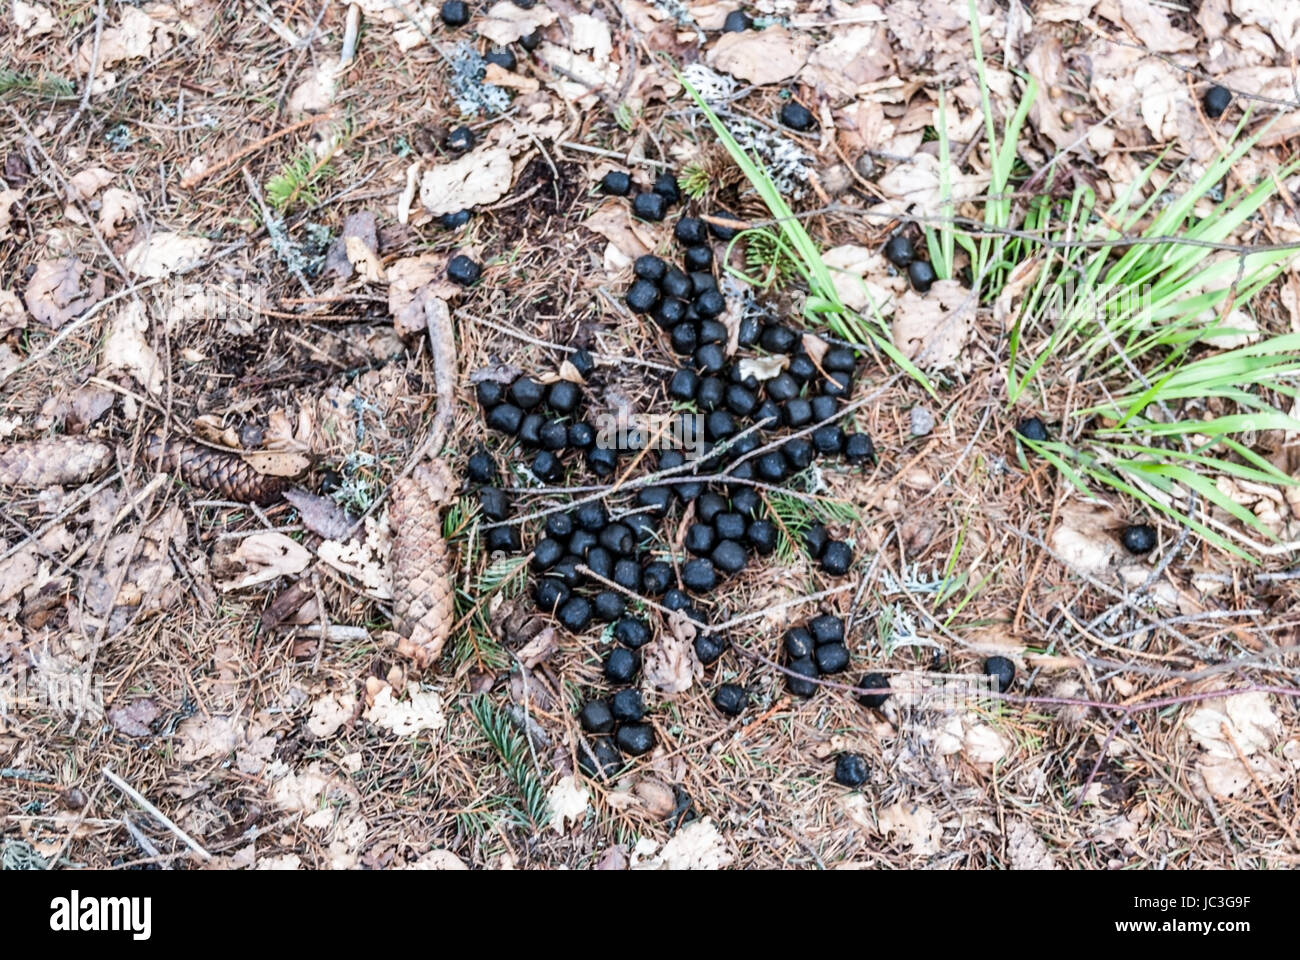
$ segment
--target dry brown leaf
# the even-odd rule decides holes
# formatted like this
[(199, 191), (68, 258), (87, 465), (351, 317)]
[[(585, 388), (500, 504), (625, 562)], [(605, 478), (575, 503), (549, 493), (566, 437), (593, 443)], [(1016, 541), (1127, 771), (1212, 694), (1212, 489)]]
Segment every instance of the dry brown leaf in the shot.
[(130, 192), (114, 187), (104, 191), (101, 202), (98, 224), (100, 231), (109, 239), (117, 237), (119, 225), (126, 219), (134, 218), (138, 209), (138, 200)]
[(108, 711), (108, 718), (116, 729), (127, 736), (136, 737), (143, 737), (152, 735), (151, 724), (161, 715), (157, 704), (150, 698), (135, 699), (124, 705), (115, 707)]
[(83, 170), (69, 178), (69, 184), (78, 197), (83, 200), (89, 200), (103, 187), (109, 183), (115, 178), (115, 174), (102, 167), (94, 167)]
[(509, 0), (501, 0), (489, 8), (485, 15), (475, 18), (473, 22), (474, 28), (480, 35), (501, 46), (511, 44), (543, 27), (555, 22), (557, 15), (545, 5), (539, 4), (527, 9), (518, 6)]
[(284, 499), (291, 503), (298, 511), (301, 521), (308, 530), (325, 539), (339, 539), (346, 535), (354, 521), (342, 506), (330, 499), (312, 494), (298, 488), (292, 488), (284, 492)]
[(126, 253), (123, 261), (129, 272), (135, 275), (157, 279), (166, 277), (177, 271), (194, 266), (206, 256), (213, 244), (204, 237), (186, 236), (174, 233), (156, 233), (145, 239), (141, 240)]
[(1139, 40), (1146, 49), (1157, 52), (1170, 53), (1193, 49), (1197, 42), (1195, 37), (1173, 26), (1170, 11), (1145, 0), (1118, 0), (1119, 14), (1131, 30), (1135, 39)]
[[(831, 38), (814, 49), (800, 72), (800, 81), (812, 87), (822, 87), (838, 98), (849, 98), (857, 95), (861, 87), (894, 75), (893, 59), (886, 32), (878, 23), (852, 27), (834, 32)], [(878, 19), (885, 20), (881, 13)]]
[(634, 220), (626, 203), (612, 199), (606, 201), (583, 222), (583, 226), (607, 239), (629, 262), (655, 249), (662, 238), (663, 228), (657, 229), (645, 223)]
[(909, 846), (914, 854), (929, 855), (939, 852), (942, 841), (943, 829), (937, 817), (931, 809), (920, 804), (900, 800), (880, 812), (879, 819), (879, 831), (887, 837), (893, 833), (897, 841)]
[(689, 689), (693, 681), (696, 661), (689, 641), (661, 631), (655, 640), (644, 647), (644, 661), (643, 674), (647, 682), (664, 693), (679, 693)]
[(566, 831), (569, 821), (576, 827), (581, 826), (589, 806), (590, 792), (571, 774), (560, 779), (547, 793), (547, 804), (551, 814), (550, 822), (558, 834), (563, 835)]
[(952, 368), (961, 369), (969, 367), (970, 360), (965, 348), (972, 332), (975, 309), (970, 294), (959, 282), (951, 280), (936, 281), (925, 296), (908, 289), (898, 300), (892, 327), (893, 340), (901, 351), (923, 369), (939, 370)]
[(413, 690), (407, 700), (398, 703), (392, 688), (388, 687), (381, 691), (364, 715), (366, 719), (400, 737), (413, 736), (427, 730), (437, 733), (446, 726), (446, 719), (443, 713), (441, 697), (434, 691)]
[(243, 458), (257, 473), (267, 476), (294, 477), (302, 475), (312, 464), (311, 458), (305, 454), (288, 451), (257, 451), (242, 454)]
[(242, 589), (283, 576), (296, 574), (305, 569), (312, 559), (310, 550), (283, 534), (271, 532), (265, 532), (243, 537), (229, 559), (233, 567), (244, 570), (243, 574), (217, 580), (217, 584), (222, 591)]
[(17, 295), (7, 290), (0, 290), (0, 339), (11, 330), (27, 328), (27, 313)]
[(796, 75), (808, 60), (811, 44), (806, 35), (793, 33), (778, 24), (760, 31), (748, 31), (723, 34), (708, 53), (705, 59), (709, 66), (755, 85), (780, 83)]
[(104, 283), (102, 276), (96, 275), (87, 288), (83, 288), (82, 282), (86, 267), (72, 256), (63, 259), (39, 261), (24, 291), (24, 298), (28, 309), (35, 319), (56, 329), (64, 323), (86, 311), (103, 297)]
[(436, 166), (424, 173), (421, 180), (420, 199), (427, 212), (435, 216), (459, 211), (495, 202), (510, 189), (513, 173), (513, 165), (508, 151), (497, 146), (477, 149), (452, 162)]
[(164, 376), (161, 362), (156, 352), (145, 338), (150, 324), (139, 301), (128, 301), (120, 309), (110, 324), (101, 355), (99, 372), (125, 371), (143, 387), (154, 396), (161, 394)]
[(48, 7), (40, 3), (29, 4), (21, 0), (14, 0), (13, 9), (14, 23), (26, 38), (30, 38), (52, 32), (56, 29), (57, 21), (55, 17)]

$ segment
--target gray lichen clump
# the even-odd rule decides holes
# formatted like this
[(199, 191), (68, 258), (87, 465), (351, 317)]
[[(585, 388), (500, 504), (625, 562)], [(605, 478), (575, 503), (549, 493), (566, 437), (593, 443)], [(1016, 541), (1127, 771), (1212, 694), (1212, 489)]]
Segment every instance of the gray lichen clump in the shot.
[(508, 109), (510, 102), (507, 91), (495, 85), (485, 83), (486, 62), (471, 45), (462, 41), (451, 53), (452, 72), (450, 77), (453, 94), (457, 107), (463, 115), (475, 116), (481, 112), (500, 113)]

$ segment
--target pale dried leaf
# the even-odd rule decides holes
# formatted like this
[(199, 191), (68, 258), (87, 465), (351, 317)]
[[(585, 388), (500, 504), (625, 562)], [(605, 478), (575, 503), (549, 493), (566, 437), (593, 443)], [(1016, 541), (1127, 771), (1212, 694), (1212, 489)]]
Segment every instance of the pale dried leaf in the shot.
[(124, 264), (133, 275), (157, 279), (166, 277), (179, 270), (191, 267), (203, 260), (211, 249), (212, 243), (206, 237), (186, 236), (174, 233), (156, 233), (142, 240), (125, 253)]
[(931, 809), (920, 804), (900, 800), (881, 811), (879, 818), (879, 830), (887, 837), (892, 834), (897, 841), (911, 848), (912, 852), (919, 855), (929, 855), (939, 852), (942, 841), (943, 829), (937, 817)]
[(762, 31), (748, 31), (723, 34), (708, 53), (705, 59), (709, 66), (755, 85), (778, 83), (793, 77), (807, 62), (811, 44), (806, 35), (790, 33), (784, 26), (770, 26)]
[(694, 675), (694, 660), (692, 648), (687, 640), (661, 631), (657, 637), (644, 648), (644, 664), (643, 673), (646, 680), (657, 689), (670, 694), (683, 692), (691, 687)]
[(102, 277), (94, 279), (86, 290), (82, 288), (82, 280), (86, 267), (72, 256), (58, 260), (44, 260), (38, 262), (24, 291), (24, 299), (30, 312), (35, 319), (56, 329), (69, 320), (81, 314), (100, 300), (103, 296), (104, 284)]
[(138, 210), (139, 203), (137, 198), (125, 190), (115, 187), (105, 190), (101, 200), (101, 205), (97, 226), (106, 237), (111, 239), (117, 237), (119, 225), (126, 219), (134, 218)]
[(222, 591), (241, 589), (284, 576), (300, 573), (312, 560), (311, 551), (282, 533), (264, 532), (242, 538), (230, 558), (231, 562), (244, 570), (243, 575), (216, 581)]
[(555, 22), (557, 15), (544, 4), (538, 4), (529, 9), (523, 9), (509, 0), (501, 0), (489, 8), (486, 14), (473, 20), (473, 26), (478, 33), (496, 44), (504, 46), (515, 42), (539, 29)]
[(69, 184), (80, 199), (89, 200), (103, 187), (109, 183), (115, 178), (115, 174), (102, 167), (94, 167), (83, 170), (69, 178)]
[(164, 374), (160, 358), (146, 338), (149, 322), (140, 304), (136, 301), (128, 301), (118, 312), (110, 324), (100, 359), (100, 373), (122, 371), (127, 373), (148, 392), (156, 396), (162, 393)]
[(24, 37), (29, 38), (53, 32), (57, 25), (56, 19), (48, 7), (42, 4), (29, 4), (21, 0), (14, 0), (13, 9), (14, 23), (23, 33)]
[(898, 300), (892, 325), (892, 340), (905, 355), (923, 369), (964, 369), (969, 367), (970, 359), (965, 350), (973, 329), (975, 313), (975, 303), (970, 293), (957, 280), (939, 280), (923, 295), (909, 289)]
[(144, 737), (152, 734), (151, 725), (160, 715), (159, 707), (152, 699), (140, 698), (121, 706), (114, 707), (108, 711), (108, 718), (116, 729), (127, 736), (136, 737)]
[(552, 816), (550, 822), (558, 834), (564, 835), (569, 821), (576, 827), (581, 825), (589, 808), (590, 793), (574, 775), (567, 775), (560, 780), (547, 792), (547, 804)]
[(356, 697), (349, 692), (340, 695), (330, 694), (321, 697), (314, 701), (307, 722), (307, 729), (317, 738), (327, 738), (332, 736), (346, 723), (352, 719), (357, 703)]
[(436, 166), (424, 173), (421, 181), (420, 194), (421, 201), (427, 212), (433, 215), (453, 213), (476, 206), (494, 203), (510, 189), (513, 173), (513, 165), (508, 151), (497, 146), (477, 149), (452, 162)]
[(337, 540), (345, 536), (352, 526), (353, 520), (345, 509), (333, 500), (313, 494), (298, 488), (291, 488), (284, 493), (284, 498), (298, 510), (300, 520), (308, 530), (325, 539)]
[(392, 687), (387, 687), (376, 696), (373, 705), (365, 712), (365, 719), (400, 737), (412, 736), (427, 730), (437, 733), (446, 726), (446, 719), (443, 713), (441, 697), (434, 691), (414, 690), (406, 701), (398, 702)]
[(238, 721), (226, 716), (195, 716), (181, 722), (175, 731), (179, 741), (176, 752), (177, 759), (185, 764), (207, 759), (224, 758), (234, 751), (242, 735), (242, 726)]
[(1212, 701), (1192, 712), (1186, 720), (1186, 728), (1192, 740), (1212, 756), (1227, 759), (1236, 759), (1238, 754), (1232, 743), (1246, 756), (1267, 751), (1275, 738), (1281, 735), (1283, 726), (1273, 710), (1267, 694), (1253, 692), (1228, 697), (1218, 701)]

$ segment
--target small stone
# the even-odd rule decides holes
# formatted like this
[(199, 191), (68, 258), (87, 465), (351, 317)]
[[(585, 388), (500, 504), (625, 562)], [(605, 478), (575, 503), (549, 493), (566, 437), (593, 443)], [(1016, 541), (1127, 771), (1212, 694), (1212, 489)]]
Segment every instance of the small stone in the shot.
[(933, 431), (935, 424), (934, 416), (928, 408), (923, 405), (916, 405), (909, 413), (910, 432), (915, 436), (927, 436)]

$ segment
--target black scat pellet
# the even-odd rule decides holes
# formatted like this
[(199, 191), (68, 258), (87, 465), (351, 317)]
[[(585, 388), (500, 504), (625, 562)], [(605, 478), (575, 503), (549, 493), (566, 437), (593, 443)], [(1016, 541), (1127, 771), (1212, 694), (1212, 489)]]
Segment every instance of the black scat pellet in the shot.
[(575, 519), (581, 529), (594, 533), (599, 533), (609, 522), (609, 515), (603, 503), (597, 499), (579, 505), (575, 512)]
[(694, 271), (689, 274), (692, 284), (693, 293), (696, 298), (708, 292), (717, 292), (719, 288), (716, 279), (712, 273), (707, 271)]
[(928, 262), (914, 259), (907, 269), (909, 280), (913, 288), (918, 292), (925, 293), (930, 289), (937, 278), (932, 266)]
[(538, 580), (533, 592), (534, 601), (538, 609), (550, 614), (571, 597), (571, 589), (563, 580), (548, 576)]
[(583, 563), (584, 559), (573, 554), (568, 554), (554, 567), (549, 571), (549, 575), (560, 579), (572, 590), (585, 583), (585, 576), (578, 571), (578, 566)]
[(848, 544), (841, 541), (833, 540), (828, 542), (819, 559), (823, 570), (833, 576), (842, 576), (846, 574), (852, 565), (852, 551)]
[(812, 410), (810, 401), (800, 397), (795, 397), (785, 402), (782, 408), (782, 419), (785, 424), (793, 428), (803, 427), (812, 421)]
[(515, 55), (507, 48), (498, 48), (488, 52), (484, 57), (485, 62), (489, 64), (494, 64), (505, 70), (513, 72), (517, 67), (517, 61)]
[(607, 736), (592, 737), (590, 753), (580, 747), (578, 751), (579, 767), (589, 776), (594, 777), (601, 773), (608, 777), (614, 777), (623, 766), (623, 761), (611, 738)]
[(479, 279), (482, 267), (466, 255), (457, 255), (450, 260), (447, 267), (447, 275), (450, 280), (463, 286), (473, 285)]
[(590, 470), (598, 477), (603, 478), (612, 475), (617, 467), (617, 453), (614, 449), (593, 446), (586, 452), (586, 462)]
[(696, 349), (693, 359), (695, 367), (703, 373), (714, 374), (721, 372), (726, 364), (725, 352), (722, 345), (718, 343), (706, 343)]
[(792, 661), (812, 656), (815, 646), (811, 633), (805, 626), (797, 626), (787, 631), (783, 639), (783, 647), (786, 657)]
[(771, 324), (764, 329), (760, 337), (759, 343), (761, 347), (771, 353), (789, 354), (794, 350), (799, 341), (799, 336), (791, 328), (778, 324)]
[(637, 496), (637, 505), (653, 514), (661, 516), (666, 513), (672, 501), (672, 493), (668, 487), (660, 486), (649, 486), (639, 489)]
[(878, 673), (870, 673), (863, 676), (858, 682), (857, 687), (863, 690), (870, 690), (881, 689), (880, 693), (863, 693), (858, 695), (858, 700), (862, 705), (876, 710), (883, 705), (890, 695), (888, 676)]
[(744, 547), (739, 543), (733, 540), (721, 540), (709, 555), (714, 568), (729, 576), (737, 574), (744, 570), (747, 563), (747, 557)]
[(646, 313), (650, 311), (659, 303), (660, 295), (660, 290), (653, 282), (638, 278), (629, 288), (625, 296), (625, 301), (629, 309), (636, 313)]
[(525, 416), (520, 423), (517, 435), (521, 443), (526, 446), (535, 448), (541, 445), (541, 429), (545, 422), (545, 418), (539, 413), (530, 413)]
[(812, 524), (805, 532), (803, 538), (804, 544), (810, 556), (815, 559), (820, 557), (830, 539), (829, 533), (823, 524)]
[(639, 656), (632, 651), (620, 646), (612, 649), (606, 659), (604, 665), (604, 674), (607, 680), (613, 683), (623, 684), (628, 683), (635, 677), (639, 667)]
[(652, 192), (637, 194), (632, 203), (633, 212), (638, 218), (649, 221), (660, 221), (664, 218), (667, 208), (667, 203), (662, 195)]
[(812, 442), (818, 453), (824, 455), (838, 455), (843, 451), (845, 439), (843, 431), (837, 424), (827, 424), (814, 431), (811, 435)]
[(631, 179), (628, 173), (621, 171), (610, 171), (604, 175), (600, 183), (600, 189), (604, 194), (616, 196), (626, 196), (631, 186)]
[(685, 319), (687, 304), (682, 300), (672, 297), (662, 299), (651, 312), (651, 317), (661, 329), (670, 330)]
[(906, 269), (915, 259), (915, 252), (911, 239), (901, 234), (895, 234), (886, 244), (884, 250), (885, 257), (898, 268)]
[(734, 434), (737, 429), (734, 419), (729, 412), (724, 409), (718, 409), (711, 412), (705, 420), (705, 435), (706, 439), (715, 441), (727, 438)]
[[(338, 471), (327, 469), (321, 472), (319, 487), (321, 495), (329, 496), (343, 487), (343, 477)], [(492, 465), (493, 475), (492, 480), (476, 482), (495, 482), (495, 465)], [(475, 479), (471, 472), (471, 480)]]
[(478, 496), (482, 515), (490, 522), (498, 522), (506, 520), (510, 513), (510, 504), (509, 495), (501, 489), (496, 487), (486, 486), (479, 490)]
[(844, 643), (844, 623), (842, 618), (829, 614), (822, 614), (809, 621), (808, 628), (816, 644), (820, 645), (830, 643)]
[(870, 436), (864, 433), (852, 433), (845, 436), (843, 452), (845, 458), (848, 462), (856, 464), (875, 459), (875, 448)]
[(656, 175), (651, 189), (658, 195), (664, 198), (665, 202), (669, 204), (677, 204), (680, 199), (679, 187), (675, 176), (667, 172), (662, 172)]
[(1219, 118), (1226, 110), (1232, 99), (1232, 93), (1226, 88), (1218, 84), (1209, 88), (1203, 96), (1202, 102), (1203, 108), (1207, 116), (1213, 119)]
[(567, 542), (574, 529), (573, 515), (566, 513), (554, 513), (547, 516), (544, 527), (547, 536), (563, 542)]
[(835, 782), (843, 786), (854, 788), (860, 787), (868, 781), (868, 768), (866, 762), (860, 755), (845, 753), (837, 757), (834, 773)]
[(757, 343), (761, 333), (762, 326), (757, 317), (748, 316), (742, 318), (739, 327), (737, 341), (740, 346), (752, 346)]
[(498, 481), (498, 471), (497, 466), (490, 454), (480, 451), (470, 456), (467, 465), (467, 473), (471, 481), (482, 484), (492, 484)]
[(775, 400), (768, 398), (761, 403), (752, 415), (753, 421), (758, 424), (763, 431), (771, 431), (776, 429), (781, 425), (782, 415), (781, 409)]
[(726, 383), (717, 377), (705, 377), (701, 381), (696, 393), (696, 403), (703, 412), (710, 412), (721, 406), (725, 397)]
[(703, 666), (707, 666), (717, 661), (725, 651), (726, 645), (725, 641), (715, 635), (709, 634), (699, 634), (694, 641), (695, 654)]
[(698, 328), (698, 343), (703, 344), (720, 345), (726, 343), (728, 336), (727, 328), (721, 321), (709, 319), (699, 321)]
[(472, 210), (467, 209), (441, 215), (439, 218), (439, 225), (445, 229), (455, 230), (465, 226), (470, 220), (472, 216)]
[(595, 362), (590, 352), (585, 349), (577, 349), (568, 354), (568, 360), (581, 377), (585, 380), (595, 370)]
[(500, 403), (490, 409), (485, 419), (487, 426), (492, 429), (512, 436), (517, 435), (524, 417), (524, 412), (516, 405), (509, 403)]
[(596, 546), (589, 549), (586, 556), (586, 565), (595, 575), (608, 579), (612, 573), (614, 560), (613, 555), (606, 549), (600, 546)]
[(530, 411), (544, 400), (545, 392), (545, 387), (537, 381), (527, 376), (520, 376), (509, 386), (509, 394), (513, 403), (525, 411)]
[[(709, 221), (708, 227), (711, 234), (716, 238), (723, 241), (728, 241), (734, 238), (739, 232), (737, 228)], [(718, 219), (730, 221), (740, 221), (738, 217), (726, 210), (718, 210), (713, 212), (712, 216)]]
[(813, 682), (819, 675), (816, 665), (810, 656), (793, 660), (788, 664), (788, 668), (794, 675), (786, 674), (787, 687), (791, 694), (803, 698), (812, 697), (817, 691), (819, 685)]
[(475, 144), (475, 136), (472, 130), (466, 126), (459, 126), (451, 131), (446, 138), (446, 148), (459, 152), (471, 150)]
[(787, 368), (787, 372), (799, 382), (804, 383), (819, 375), (820, 371), (809, 355), (805, 353), (798, 353), (793, 356)]
[(758, 406), (758, 399), (753, 391), (739, 384), (732, 384), (726, 388), (725, 403), (730, 411), (739, 416), (750, 416)]
[(685, 272), (676, 267), (671, 267), (661, 281), (661, 288), (665, 296), (686, 300), (693, 298), (695, 293), (691, 279)]
[(727, 510), (727, 499), (715, 492), (709, 491), (702, 494), (696, 501), (696, 518), (705, 524), (711, 524), (717, 515)]
[(651, 630), (648, 621), (638, 618), (626, 616), (618, 620), (615, 626), (613, 634), (616, 641), (629, 649), (637, 649), (647, 643), (651, 637)]
[(1127, 552), (1140, 555), (1150, 552), (1157, 545), (1157, 534), (1155, 528), (1146, 524), (1138, 524), (1125, 527), (1120, 538)]
[(658, 466), (660, 470), (674, 469), (685, 464), (685, 454), (680, 450), (670, 449), (662, 452), (659, 458)]
[(756, 462), (756, 470), (760, 479), (771, 484), (779, 484), (786, 478), (789, 472), (789, 467), (787, 461), (779, 450), (773, 450), (759, 457)]
[(767, 381), (764, 386), (768, 398), (778, 403), (783, 403), (797, 396), (799, 392), (799, 384), (787, 373), (782, 372), (775, 377)]
[(756, 552), (763, 556), (771, 555), (777, 546), (778, 530), (774, 524), (766, 520), (755, 520), (748, 525), (746, 532), (746, 539)]
[(536, 572), (542, 572), (552, 567), (561, 560), (568, 550), (561, 541), (547, 537), (540, 540), (534, 548), (531, 569)]
[(615, 742), (619, 750), (626, 754), (633, 756), (640, 756), (651, 750), (655, 744), (653, 726), (641, 723), (620, 725), (615, 735)]
[(684, 321), (679, 323), (670, 330), (670, 342), (673, 350), (676, 354), (684, 356), (692, 354), (698, 345), (698, 329), (695, 323)]
[(641, 720), (645, 714), (645, 710), (640, 691), (631, 688), (618, 691), (611, 700), (611, 711), (615, 720), (621, 723), (635, 723)]
[(725, 299), (721, 293), (716, 290), (706, 290), (698, 295), (694, 303), (695, 309), (702, 318), (709, 319), (715, 318), (723, 313), (726, 308)]
[(1015, 665), (1008, 657), (994, 656), (985, 660), (983, 666), (984, 674), (993, 678), (997, 684), (999, 692), (1004, 692), (1010, 688), (1015, 676)]
[(601, 590), (593, 599), (593, 609), (597, 618), (606, 622), (614, 622), (623, 616), (626, 611), (627, 603), (626, 598), (619, 592), (612, 590)]
[(662, 596), (672, 582), (673, 576), (673, 570), (671, 565), (663, 561), (653, 561), (645, 566), (642, 572), (643, 587), (647, 596)]
[(684, 540), (684, 545), (686, 550), (696, 556), (706, 556), (711, 552), (717, 541), (716, 533), (712, 526), (702, 523), (693, 523), (687, 530)]
[(1016, 427), (1016, 431), (1020, 436), (1032, 441), (1041, 442), (1048, 440), (1048, 434), (1046, 426), (1040, 417), (1029, 417), (1020, 420)]
[(695, 217), (681, 217), (674, 228), (674, 235), (677, 241), (688, 247), (705, 243), (707, 239), (707, 227), (703, 221)]
[(489, 409), (501, 403), (505, 399), (506, 389), (504, 385), (498, 381), (486, 380), (478, 383), (475, 389), (477, 402), (485, 409)]
[(640, 593), (642, 588), (641, 566), (637, 561), (629, 557), (622, 557), (615, 561), (613, 572), (610, 579), (622, 587), (635, 593)]
[(728, 511), (714, 516), (713, 525), (719, 539), (740, 540), (744, 535), (747, 524), (745, 515), (737, 511)]
[(621, 556), (625, 556), (630, 554), (635, 550), (636, 542), (631, 530), (625, 524), (614, 522), (604, 527), (598, 534), (599, 543), (612, 553)]
[(522, 547), (520, 531), (518, 526), (512, 526), (494, 527), (487, 530), (484, 541), (486, 549), (490, 552), (503, 551), (512, 553), (520, 551)]
[[(736, 437), (726, 453), (727, 459), (735, 459), (757, 450), (763, 441), (756, 432), (749, 432)], [(751, 465), (753, 461), (745, 461), (741, 466)]]
[(634, 263), (634, 274), (639, 278), (650, 281), (658, 285), (667, 273), (668, 265), (663, 259), (652, 254), (646, 254), (638, 257)]
[(658, 528), (658, 523), (648, 512), (638, 512), (625, 515), (622, 520), (632, 531), (637, 544), (643, 546), (653, 540)]
[(545, 450), (554, 452), (562, 449), (568, 444), (568, 428), (562, 423), (556, 420), (547, 420), (542, 426), (538, 434), (541, 446)]
[(822, 361), (823, 369), (830, 371), (853, 372), (855, 365), (855, 358), (852, 349), (845, 347), (831, 347), (824, 355)]
[(823, 395), (839, 398), (848, 396), (852, 386), (852, 378), (850, 373), (846, 371), (830, 371), (822, 386)]
[(447, 0), (440, 8), (440, 17), (444, 24), (454, 27), (462, 26), (470, 21), (470, 7), (462, 0)]
[(782, 106), (779, 115), (780, 122), (785, 126), (799, 132), (805, 132), (811, 130), (815, 125), (815, 120), (812, 112), (802, 105), (794, 101), (789, 101)]
[(811, 440), (806, 437), (797, 437), (789, 440), (784, 444), (781, 451), (791, 470), (795, 472), (808, 468), (812, 463), (815, 456), (815, 449)]
[(595, 428), (585, 422), (577, 422), (569, 425), (567, 429), (568, 439), (568, 446), (578, 449), (585, 450), (593, 446), (596, 438)]
[(722, 28), (724, 33), (740, 32), (744, 32), (752, 28), (753, 22), (751, 18), (742, 10), (733, 10), (727, 14)]
[(688, 503), (696, 499), (704, 490), (704, 486), (703, 482), (685, 482), (681, 483), (673, 483), (672, 488), (675, 496), (684, 503)]
[(575, 384), (567, 380), (558, 380), (552, 384), (547, 391), (546, 400), (548, 406), (554, 411), (563, 415), (571, 414), (576, 408), (581, 399), (581, 389)]
[(748, 698), (744, 689), (737, 684), (724, 684), (714, 693), (713, 702), (719, 711), (729, 716), (736, 716), (742, 713), (747, 706)]
[(585, 557), (588, 551), (598, 544), (596, 533), (580, 526), (571, 535), (568, 542), (569, 552), (580, 557)]
[(580, 722), (584, 730), (589, 733), (606, 733), (612, 730), (614, 726), (614, 717), (609, 705), (606, 701), (594, 700), (584, 705), (579, 715)]
[(683, 257), (683, 264), (688, 272), (709, 270), (713, 263), (713, 253), (711, 248), (704, 243), (686, 248)]
[(751, 391), (756, 391), (759, 386), (759, 380), (751, 373), (745, 373), (739, 364), (733, 364), (728, 368), (727, 377), (730, 383), (742, 386)]
[(836, 398), (824, 395), (818, 395), (811, 398), (811, 405), (814, 423), (827, 420), (835, 415), (839, 408), (839, 403)]
[(709, 559), (700, 557), (689, 560), (683, 565), (681, 577), (685, 588), (697, 593), (704, 593), (712, 590), (717, 584), (717, 575), (712, 563)]
[(843, 643), (828, 643), (816, 647), (814, 655), (819, 671), (823, 674), (832, 674), (840, 672), (847, 668), (850, 658), (849, 651)]

